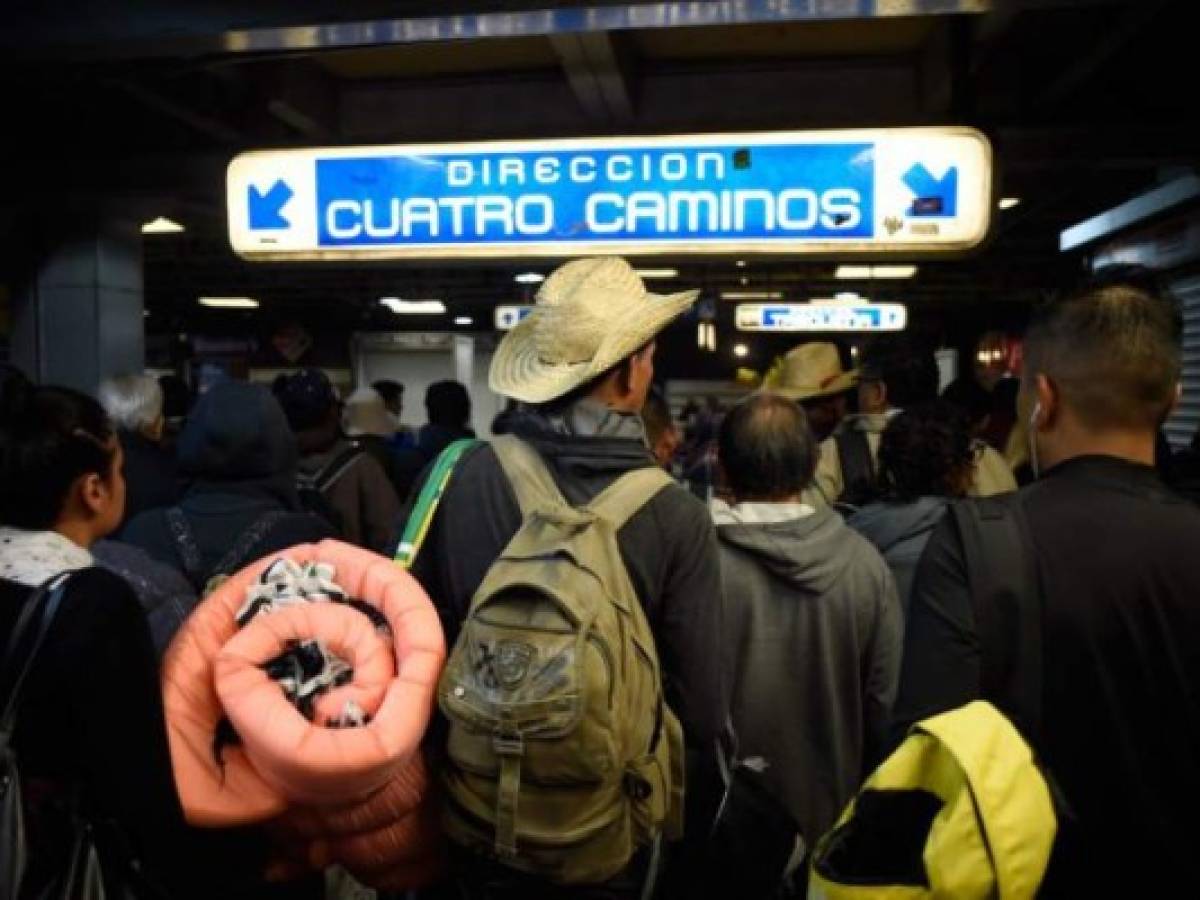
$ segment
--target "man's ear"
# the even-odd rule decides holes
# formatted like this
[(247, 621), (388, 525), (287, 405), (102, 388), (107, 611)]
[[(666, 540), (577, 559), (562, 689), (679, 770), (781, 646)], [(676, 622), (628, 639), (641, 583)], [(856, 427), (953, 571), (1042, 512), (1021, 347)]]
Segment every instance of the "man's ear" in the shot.
[(1183, 385), (1182, 381), (1176, 384), (1175, 389), (1174, 396), (1165, 416), (1164, 421), (1174, 415), (1179, 405), (1182, 401)]
[(1061, 395), (1058, 387), (1053, 380), (1044, 374), (1037, 374), (1035, 381), (1035, 397), (1037, 404), (1037, 414), (1032, 426), (1037, 429), (1045, 429), (1054, 425), (1061, 412)]

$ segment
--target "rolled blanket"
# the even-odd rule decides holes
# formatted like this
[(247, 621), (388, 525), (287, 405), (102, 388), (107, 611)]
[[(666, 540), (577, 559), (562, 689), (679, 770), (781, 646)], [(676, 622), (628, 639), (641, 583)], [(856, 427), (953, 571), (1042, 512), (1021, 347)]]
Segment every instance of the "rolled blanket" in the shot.
[[(302, 836), (309, 864), (341, 862), (367, 882), (395, 889), (417, 885), (441, 865), (440, 841), (427, 795), (430, 784), (418, 748), (432, 714), (434, 693), (445, 657), (444, 641), (436, 612), (416, 581), (385, 557), (328, 540), (318, 545), (302, 545), (252, 564), (227, 581), (199, 605), (171, 644), (163, 663), (164, 703), (176, 780), (185, 814), (194, 825), (227, 826), (275, 820), (309, 823)], [(214, 754), (220, 724), (227, 715), (239, 741)], [(361, 712), (362, 726), (336, 728), (353, 712)]]

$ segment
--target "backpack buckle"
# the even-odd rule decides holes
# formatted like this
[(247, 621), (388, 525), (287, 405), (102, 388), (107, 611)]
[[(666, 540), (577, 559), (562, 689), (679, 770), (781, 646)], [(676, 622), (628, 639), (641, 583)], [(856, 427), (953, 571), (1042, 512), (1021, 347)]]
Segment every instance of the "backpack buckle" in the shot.
[(524, 752), (524, 743), (520, 734), (506, 734), (498, 733), (493, 735), (492, 744), (494, 752), (501, 757), (522, 757)]
[(627, 771), (624, 775), (624, 790), (631, 799), (637, 802), (642, 802), (648, 799), (653, 793), (653, 786), (648, 780), (637, 772)]

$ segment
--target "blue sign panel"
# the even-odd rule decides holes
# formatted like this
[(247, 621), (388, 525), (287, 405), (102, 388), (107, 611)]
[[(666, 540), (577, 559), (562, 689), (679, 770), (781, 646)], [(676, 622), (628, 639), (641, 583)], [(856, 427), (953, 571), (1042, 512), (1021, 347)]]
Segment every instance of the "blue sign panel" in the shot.
[(648, 240), (689, 241), (735, 237), (748, 240), (811, 238), (850, 239), (870, 237), (872, 229), (873, 148), (868, 143), (828, 145), (723, 146), (691, 151), (494, 152), (420, 157), (407, 156), (328, 159), (316, 161), (319, 246), (454, 244)]
[(901, 303), (859, 303), (817, 302), (797, 304), (740, 304), (735, 311), (735, 326), (741, 331), (818, 332), (862, 332), (899, 331), (905, 329), (907, 322), (907, 308)]
[(587, 253), (826, 252), (838, 253), (961, 249), (979, 242), (986, 232), (990, 207), (990, 149), (982, 136), (967, 129), (903, 129), (883, 131), (811, 132), (320, 149), (242, 154), (231, 163), (228, 179), (230, 234), (234, 249), (249, 257), (320, 259), (527, 255), (562, 256)]

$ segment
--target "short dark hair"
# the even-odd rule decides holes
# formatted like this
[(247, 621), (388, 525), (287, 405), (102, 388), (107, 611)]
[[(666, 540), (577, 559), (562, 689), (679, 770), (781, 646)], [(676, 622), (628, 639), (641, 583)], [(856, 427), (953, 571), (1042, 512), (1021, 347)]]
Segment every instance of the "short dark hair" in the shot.
[(980, 384), (972, 373), (961, 376), (950, 383), (942, 393), (941, 399), (959, 410), (972, 426), (978, 426), (992, 413), (994, 403), (992, 394)]
[(645, 426), (648, 440), (653, 445), (659, 437), (668, 431), (674, 424), (670, 408), (663, 394), (657, 388), (652, 388), (647, 395), (646, 401), (641, 412), (641, 417)]
[(39, 387), (15, 382), (5, 384), (0, 411), (0, 520), (3, 524), (29, 530), (49, 530), (59, 518), (72, 485), (81, 476), (94, 472), (107, 481), (111, 472), (116, 449), (114, 427), (96, 399), (67, 388)]
[(939, 373), (935, 356), (928, 347), (899, 337), (881, 337), (864, 347), (860, 362), (861, 380), (883, 382), (887, 390), (887, 401), (890, 406), (902, 408), (912, 405), (931, 402), (937, 398)]
[(718, 442), (719, 459), (730, 489), (739, 500), (773, 500), (798, 495), (811, 483), (817, 461), (817, 447), (803, 410), (798, 403), (781, 396), (764, 392), (753, 395), (727, 413), (719, 429)]
[(891, 419), (881, 437), (878, 458), (880, 484), (884, 497), (908, 503), (923, 496), (961, 496), (968, 481), (962, 475), (974, 465), (975, 455), (966, 417), (956, 408), (945, 402), (940, 401), (908, 408)]
[(427, 388), (425, 402), (428, 419), (431, 424), (452, 427), (465, 427), (470, 417), (471, 405), (469, 395), (464, 385), (455, 380), (444, 380), (432, 384)]
[(400, 383), (394, 380), (388, 379), (382, 379), (375, 382), (371, 385), (384, 400), (385, 405), (390, 406), (397, 402), (402, 400), (404, 391), (404, 386)]
[(559, 397), (543, 403), (531, 405), (533, 409), (544, 415), (553, 415), (569, 408), (579, 401), (589, 396), (615, 373), (619, 372), (622, 378), (628, 380), (631, 376), (633, 358), (645, 351), (652, 341), (648, 341), (630, 354), (598, 375)]
[(1025, 338), (1025, 376), (1044, 375), (1055, 383), (1068, 407), (1090, 428), (1117, 427), (1157, 429), (1169, 414), (1181, 375), (1181, 316), (1172, 298), (1157, 286), (1156, 278), (1139, 267), (1121, 266), (1115, 272), (1104, 268), (1075, 291), (1038, 311)]
[(319, 369), (309, 368), (290, 374), (281, 374), (273, 381), (272, 390), (287, 419), (290, 428), (295, 432), (306, 432), (326, 427), (335, 419), (339, 405), (337, 393), (327, 375)]

